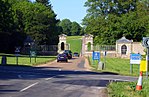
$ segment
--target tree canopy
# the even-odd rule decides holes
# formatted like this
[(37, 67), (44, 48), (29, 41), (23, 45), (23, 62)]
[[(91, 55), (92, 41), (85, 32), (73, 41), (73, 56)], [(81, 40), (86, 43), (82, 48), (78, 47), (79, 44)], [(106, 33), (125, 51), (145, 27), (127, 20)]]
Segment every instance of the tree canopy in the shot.
[(83, 31), (81, 26), (76, 22), (72, 22), (68, 19), (62, 19), (64, 20), (60, 21), (59, 25), (62, 29), (62, 33), (68, 35), (68, 36), (75, 35), (75, 36), (78, 35), (82, 35)]
[[(25, 40), (27, 36), (29, 36), (34, 40), (35, 40), (37, 44), (41, 45), (42, 44), (57, 44), (58, 42), (58, 36), (60, 33), (58, 29), (59, 28), (58, 25), (59, 20), (56, 19), (56, 15), (48, 2), (39, 2), (42, 1), (47, 1), (45, 0), (38, 0), (38, 2), (32, 2), (29, 0), (0, 0), (0, 20), (1, 18), (0, 25), (0, 45), (3, 45), (3, 49), (1, 46), (0, 51), (1, 52), (6, 52), (10, 51), (14, 52), (15, 45), (16, 46), (23, 46), (24, 40)], [(4, 51), (4, 49), (8, 50), (9, 51)]]
[(85, 27), (85, 33), (89, 33), (94, 35), (94, 42), (100, 44), (115, 44), (116, 40), (120, 38), (124, 35), (129, 39), (133, 39), (135, 41), (141, 41), (142, 39), (143, 36), (144, 38), (147, 34), (148, 36), (149, 29), (148, 31), (149, 23), (149, 1), (145, 0), (139, 1), (141, 0), (87, 0), (85, 4), (85, 7), (89, 8), (87, 10), (88, 14), (84, 17), (82, 25), (83, 24)]

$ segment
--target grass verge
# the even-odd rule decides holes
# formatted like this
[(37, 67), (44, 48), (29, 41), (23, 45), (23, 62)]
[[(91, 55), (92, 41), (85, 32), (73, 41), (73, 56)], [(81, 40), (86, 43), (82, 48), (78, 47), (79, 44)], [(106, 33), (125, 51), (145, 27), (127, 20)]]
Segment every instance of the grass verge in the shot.
[[(143, 79), (143, 89), (140, 91), (136, 91), (136, 88), (137, 82), (112, 82), (107, 86), (109, 95), (109, 97), (149, 97), (148, 94), (149, 96), (149, 80), (145, 79)], [(139, 77), (139, 69), (138, 65), (133, 65), (133, 74), (130, 74), (130, 66), (129, 59), (113, 58), (106, 58), (106, 62), (105, 69), (103, 70), (98, 70), (98, 61), (95, 61), (93, 62), (91, 57), (89, 57), (89, 62), (90, 64), (93, 68), (93, 70), (102, 72), (106, 71), (107, 72), (117, 73), (121, 75), (124, 75), (135, 76)], [(105, 59), (103, 58), (101, 58), (101, 60), (103, 63)], [(145, 73), (144, 74), (145, 76)]]
[(136, 88), (135, 90), (137, 82), (114, 82), (109, 84), (108, 87), (109, 97), (149, 97), (148, 94), (149, 96), (149, 81), (144, 79), (143, 82), (143, 89), (141, 91), (137, 91)]
[(102, 72), (106, 71), (120, 74), (121, 75), (137, 76), (139, 75), (139, 65), (133, 65), (133, 72), (131, 75), (130, 70), (130, 60), (128, 59), (114, 58), (108, 58), (104, 59), (106, 58), (101, 58), (101, 62), (105, 63), (104, 66), (105, 67), (104, 70), (98, 70), (98, 62), (96, 59), (94, 62), (90, 56), (89, 59), (90, 64), (93, 68), (93, 70), (98, 71), (104, 71)]
[[(30, 58), (29, 55), (20, 55), (18, 58), (18, 65), (25, 65), (30, 66), (42, 64), (52, 61), (56, 59), (56, 56), (38, 56), (36, 57), (36, 61), (35, 63), (35, 58), (34, 57)], [(16, 65), (17, 63), (17, 59), (15, 55), (11, 54), (0, 54), (0, 63), (2, 59), (2, 55), (3, 57), (5, 55), (7, 59), (7, 65)]]

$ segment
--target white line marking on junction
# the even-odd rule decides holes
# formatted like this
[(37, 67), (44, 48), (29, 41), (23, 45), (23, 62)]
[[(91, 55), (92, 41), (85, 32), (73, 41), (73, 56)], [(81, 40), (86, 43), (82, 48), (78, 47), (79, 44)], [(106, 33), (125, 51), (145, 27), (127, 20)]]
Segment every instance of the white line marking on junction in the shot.
[(26, 87), (19, 91), (22, 92), (38, 84), (40, 82), (35, 82), (37, 83), (34, 83)]
[(46, 78), (44, 79), (47, 81), (57, 76), (52, 76), (54, 77)]
[(103, 80), (116, 81), (130, 81), (130, 80), (118, 79), (113, 79), (115, 78), (111, 79), (113, 78), (98, 78), (102, 80)]
[(20, 75), (17, 76), (20, 78), (22, 78), (22, 76)]
[(53, 77), (49, 78), (44, 79), (47, 80), (45, 81), (52, 79)]

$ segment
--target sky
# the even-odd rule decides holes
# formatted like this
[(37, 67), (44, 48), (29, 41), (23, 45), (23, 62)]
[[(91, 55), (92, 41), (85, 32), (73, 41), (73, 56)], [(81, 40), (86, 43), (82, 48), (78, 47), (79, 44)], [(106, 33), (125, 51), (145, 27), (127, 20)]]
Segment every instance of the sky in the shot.
[[(84, 5), (87, 0), (50, 0), (51, 3), (53, 7), (52, 7), (55, 13), (56, 15), (57, 13), (57, 19), (63, 20), (64, 19), (68, 19), (72, 22), (75, 21), (80, 24), (81, 24), (82, 20), (86, 15), (86, 7), (84, 7)], [(35, 0), (30, 0), (33, 1)]]

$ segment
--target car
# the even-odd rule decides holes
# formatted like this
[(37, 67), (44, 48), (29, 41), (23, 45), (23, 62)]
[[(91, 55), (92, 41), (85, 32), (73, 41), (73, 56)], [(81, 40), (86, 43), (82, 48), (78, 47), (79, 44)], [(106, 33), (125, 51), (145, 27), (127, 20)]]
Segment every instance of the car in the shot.
[(57, 62), (63, 61), (68, 62), (68, 58), (66, 54), (64, 53), (60, 54), (58, 54), (57, 58)]
[(75, 52), (73, 53), (73, 57), (79, 57), (79, 53)]
[(64, 52), (63, 53), (67, 55), (68, 59), (71, 59), (72, 58), (72, 54), (71, 50), (64, 50)]

